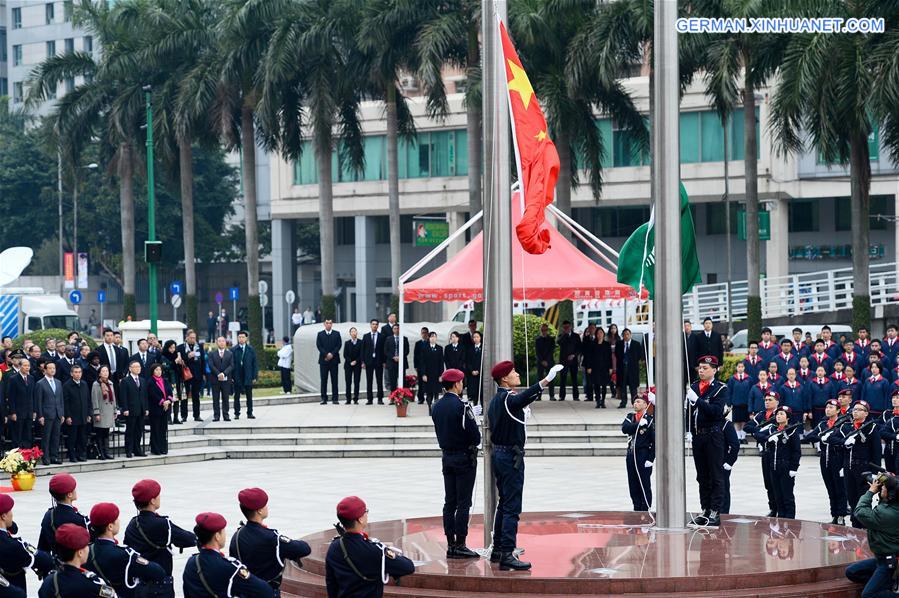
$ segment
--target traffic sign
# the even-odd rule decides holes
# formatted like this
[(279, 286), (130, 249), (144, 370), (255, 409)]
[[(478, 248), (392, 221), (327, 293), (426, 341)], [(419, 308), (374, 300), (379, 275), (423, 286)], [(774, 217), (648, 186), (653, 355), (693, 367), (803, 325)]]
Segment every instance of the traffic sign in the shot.
[(296, 296), (293, 290), (288, 290), (285, 294), (285, 300), (287, 304), (291, 305), (295, 302), (296, 298)]
[(169, 288), (172, 295), (178, 295), (182, 294), (182, 281), (172, 281)]
[(239, 299), (239, 287), (231, 287), (229, 290), (229, 298), (233, 301), (235, 301)]
[(264, 308), (268, 305), (268, 299), (267, 295), (263, 294), (259, 295), (260, 306)]
[(106, 291), (104, 290), (98, 290), (97, 295), (97, 299), (98, 303), (102, 303), (101, 304), (106, 302)]
[(266, 281), (264, 280), (260, 280), (258, 284), (258, 288), (259, 292), (260, 295), (264, 295), (267, 293), (268, 289), (268, 285)]
[(221, 291), (217, 291), (214, 297), (217, 304), (221, 304), (223, 301), (224, 297), (222, 292)]
[(78, 290), (74, 290), (70, 292), (69, 297), (70, 302), (74, 305), (80, 304), (82, 297), (82, 293)]
[(176, 309), (180, 307), (182, 303), (182, 299), (180, 295), (178, 294), (173, 294), (171, 297), (170, 302), (172, 306), (172, 307)]

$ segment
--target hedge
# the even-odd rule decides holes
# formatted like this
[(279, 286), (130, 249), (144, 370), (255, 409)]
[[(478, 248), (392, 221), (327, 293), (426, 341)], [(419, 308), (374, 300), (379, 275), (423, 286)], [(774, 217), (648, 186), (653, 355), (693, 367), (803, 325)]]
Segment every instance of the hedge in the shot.
[[(526, 371), (525, 364), (525, 354), (529, 365), (536, 364), (536, 357), (535, 340), (540, 334), (541, 326), (546, 323), (549, 327), (549, 334), (555, 338), (557, 331), (551, 324), (541, 317), (529, 314), (519, 314), (513, 316), (513, 353), (516, 370), (522, 373)], [(525, 326), (527, 330), (527, 343), (525, 336)]]
[[(33, 332), (32, 332), (14, 339), (13, 344), (16, 349), (22, 348), (25, 340), (30, 340), (44, 349), (47, 340), (52, 339), (65, 341), (66, 337), (71, 331), (64, 329), (47, 329)], [(94, 350), (98, 345), (97, 342), (89, 336), (79, 332), (79, 336)]]

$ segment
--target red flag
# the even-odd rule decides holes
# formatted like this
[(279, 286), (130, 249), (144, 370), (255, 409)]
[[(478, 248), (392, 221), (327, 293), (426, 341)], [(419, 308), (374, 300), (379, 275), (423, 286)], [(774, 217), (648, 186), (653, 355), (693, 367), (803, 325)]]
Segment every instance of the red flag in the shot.
[(499, 24), (510, 105), (510, 113), (516, 145), (516, 156), (520, 183), (524, 200), (524, 210), (522, 218), (516, 229), (518, 239), (525, 251), (534, 254), (543, 254), (550, 246), (550, 235), (545, 223), (544, 209), (553, 202), (555, 185), (559, 174), (560, 162), (555, 146), (547, 134), (547, 123), (521, 62), (501, 20)]

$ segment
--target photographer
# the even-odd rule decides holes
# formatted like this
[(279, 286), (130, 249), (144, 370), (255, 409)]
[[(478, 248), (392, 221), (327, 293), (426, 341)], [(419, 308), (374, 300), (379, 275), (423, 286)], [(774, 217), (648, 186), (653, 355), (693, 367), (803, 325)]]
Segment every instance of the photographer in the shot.
[[(868, 531), (868, 544), (875, 557), (854, 563), (847, 568), (846, 577), (853, 582), (866, 584), (861, 594), (862, 598), (897, 595), (892, 592), (893, 580), (896, 564), (896, 556), (899, 552), (899, 482), (893, 475), (882, 473), (871, 479), (868, 490), (859, 500), (853, 515)], [(876, 507), (872, 507), (872, 500), (875, 494), (879, 495), (880, 502)]]

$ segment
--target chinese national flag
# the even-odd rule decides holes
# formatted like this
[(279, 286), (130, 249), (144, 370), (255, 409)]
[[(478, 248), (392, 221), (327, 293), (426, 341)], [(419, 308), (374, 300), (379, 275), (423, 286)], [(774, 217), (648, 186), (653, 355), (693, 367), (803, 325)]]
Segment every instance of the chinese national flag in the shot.
[(555, 146), (547, 134), (547, 123), (525, 71), (503, 23), (499, 23), (513, 129), (517, 150), (516, 155), (520, 182), (524, 199), (524, 210), (521, 221), (516, 228), (518, 239), (525, 251), (532, 254), (543, 254), (550, 246), (550, 234), (545, 222), (544, 210), (554, 200), (554, 188), (559, 174), (560, 162)]

